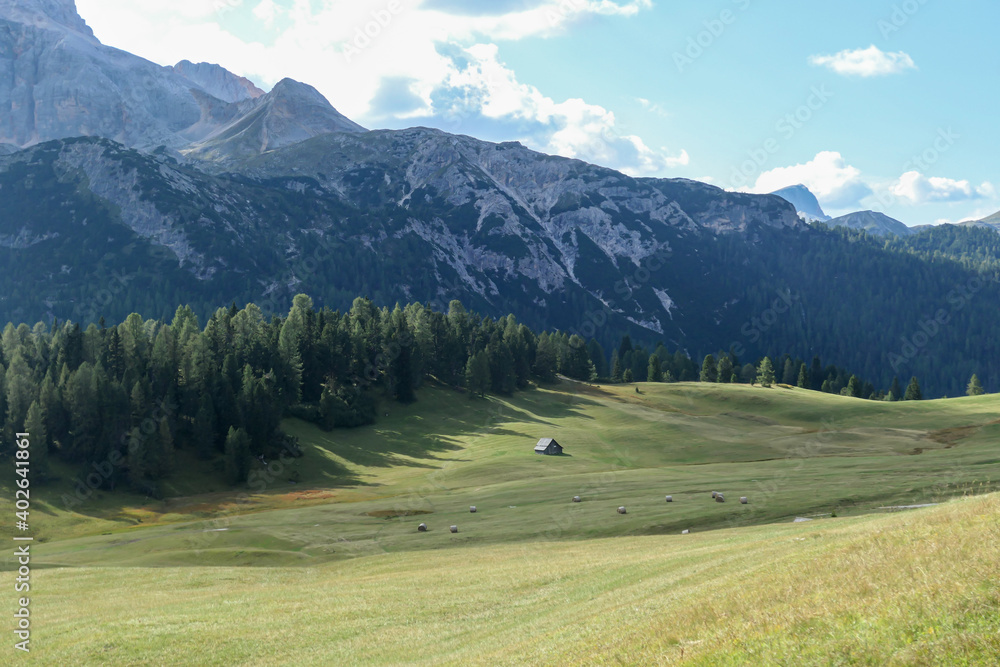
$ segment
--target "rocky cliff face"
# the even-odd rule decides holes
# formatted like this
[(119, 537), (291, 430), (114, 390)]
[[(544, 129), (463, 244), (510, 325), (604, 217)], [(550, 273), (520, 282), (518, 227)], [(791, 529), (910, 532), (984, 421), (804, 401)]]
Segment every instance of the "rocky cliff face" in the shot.
[[(680, 342), (689, 330), (706, 330), (740, 299), (721, 292), (704, 304), (697, 292), (715, 269), (698, 250), (722, 236), (740, 235), (750, 244), (761, 230), (806, 230), (792, 205), (778, 197), (742, 194), (683, 179), (634, 179), (609, 169), (534, 152), (515, 142), (496, 144), (425, 128), (370, 132), (338, 113), (315, 88), (286, 78), (267, 93), (216, 65), (186, 62), (166, 68), (98, 43), (68, 0), (0, 0), (0, 183), (9, 204), (0, 203), (0, 240), (10, 250), (34, 250), (53, 243), (86, 248), (93, 229), (165, 252), (185, 277), (213, 287), (204, 291), (254, 299), (303, 288), (328, 301), (375, 291), (385, 299), (447, 301), (456, 298), (492, 315), (511, 311), (539, 326), (582, 327), (586, 312)], [(339, 247), (336, 261), (304, 278), (287, 270), (319, 241)], [(98, 266), (107, 253), (79, 251), (79, 263)], [(41, 198), (50, 206), (35, 210), (30, 203)]]
[(230, 103), (261, 97), (266, 93), (248, 79), (236, 75), (218, 65), (204, 62), (195, 64), (187, 60), (182, 60), (170, 69), (218, 99)]
[(178, 151), (211, 137), (216, 141), (230, 139), (239, 133), (240, 155), (249, 150), (266, 150), (327, 132), (364, 130), (339, 114), (314, 88), (287, 80), (268, 95), (246, 80), (214, 64), (183, 62), (167, 68), (101, 44), (77, 13), (73, 0), (0, 0), (0, 143), (23, 147), (50, 140), (80, 136), (105, 137), (135, 148), (150, 150), (162, 145)]
[(183, 151), (189, 156), (196, 159), (228, 165), (245, 158), (303, 141), (324, 134), (343, 132), (360, 133), (367, 130), (340, 114), (314, 87), (285, 78), (267, 94), (247, 99), (233, 106), (232, 119), (213, 132), (204, 140), (193, 144)]

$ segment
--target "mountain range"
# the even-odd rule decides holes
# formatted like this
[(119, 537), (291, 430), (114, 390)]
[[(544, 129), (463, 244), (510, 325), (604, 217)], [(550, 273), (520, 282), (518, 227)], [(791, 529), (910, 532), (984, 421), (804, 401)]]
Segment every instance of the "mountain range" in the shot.
[[(793, 205), (802, 219), (808, 222), (822, 222), (831, 227), (842, 227), (855, 230), (862, 230), (873, 235), (887, 237), (903, 237), (911, 235), (931, 226), (928, 225), (909, 226), (880, 212), (870, 211), (860, 211), (833, 218), (825, 214), (816, 196), (805, 185), (799, 184), (770, 193), (781, 197)], [(981, 220), (956, 223), (960, 226), (970, 226), (990, 228), (1000, 232), (1000, 212)]]
[[(271, 312), (286, 312), (293, 294), (306, 291), (320, 304), (342, 309), (362, 294), (385, 306), (419, 299), (445, 309), (453, 298), (486, 315), (512, 314), (535, 327), (568, 330), (611, 347), (626, 333), (648, 344), (659, 341), (695, 356), (727, 349), (747, 358), (786, 351), (843, 365), (887, 385), (892, 376), (920, 372), (929, 393), (952, 392), (975, 371), (989, 383), (988, 367), (1000, 368), (1000, 354), (980, 307), (960, 309), (954, 320), (970, 329), (953, 328), (907, 357), (896, 342), (919, 331), (922, 317), (939, 309), (952, 289), (993, 264), (984, 230), (930, 230), (905, 237), (923, 240), (889, 250), (856, 231), (903, 235), (905, 225), (871, 212), (830, 220), (804, 186), (776, 195), (742, 194), (686, 179), (636, 178), (576, 160), (540, 154), (516, 142), (492, 143), (428, 128), (369, 131), (342, 115), (313, 87), (285, 78), (267, 92), (216, 65), (184, 61), (167, 68), (100, 44), (68, 0), (0, 1), (0, 254), (7, 268), (0, 287), (0, 319), (22, 321), (68, 317), (85, 323), (125, 317), (130, 311), (167, 318), (179, 303), (190, 303), (202, 316), (229, 301), (255, 301)], [(932, 264), (922, 258), (946, 243), (953, 261)], [(844, 230), (810, 226), (789, 199), (808, 209), (806, 217)], [(955, 248), (978, 248), (974, 268)], [(954, 345), (959, 336), (977, 347)]]
[(808, 222), (825, 222), (831, 219), (823, 210), (816, 196), (804, 185), (799, 184), (780, 189), (770, 194), (781, 197), (793, 204), (801, 217)]

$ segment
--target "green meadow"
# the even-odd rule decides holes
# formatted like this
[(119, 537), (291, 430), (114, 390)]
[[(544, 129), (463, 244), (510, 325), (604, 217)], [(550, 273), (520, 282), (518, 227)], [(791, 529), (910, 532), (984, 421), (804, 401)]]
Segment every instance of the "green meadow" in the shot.
[[(328, 432), (292, 419), (284, 428), (301, 439), (304, 458), (259, 466), (247, 489), (232, 491), (209, 473), (168, 489), (166, 501), (106, 491), (70, 507), (75, 471), (56, 469), (59, 481), (33, 490), (33, 654), (39, 664), (781, 664), (992, 664), (1000, 650), (1000, 495), (1000, 400), (994, 396), (885, 404), (784, 387), (684, 384), (593, 386), (566, 382), (501, 398), (474, 400), (446, 388), (425, 387), (411, 406), (392, 405), (375, 426)], [(540, 437), (555, 437), (565, 448), (565, 456), (537, 456), (532, 449)], [(5, 560), (4, 587), (11, 585), (13, 562)], [(713, 490), (725, 494), (726, 503), (712, 501)], [(13, 516), (8, 492), (2, 509)]]

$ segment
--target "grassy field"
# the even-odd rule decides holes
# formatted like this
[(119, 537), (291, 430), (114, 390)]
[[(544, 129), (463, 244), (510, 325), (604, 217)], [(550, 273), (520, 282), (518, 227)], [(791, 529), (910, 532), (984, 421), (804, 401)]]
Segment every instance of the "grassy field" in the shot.
[(474, 665), (672, 664), (711, 665), (994, 665), (1000, 647), (1000, 498), (995, 493), (914, 512), (715, 531), (697, 534), (447, 548), (435, 552), (384, 554), (316, 567), (194, 567), (138, 568), (96, 567), (43, 570), (36, 575), (36, 652), (31, 656), (41, 664), (222, 665), (250, 664), (325, 665), (376, 664)]
[[(682, 659), (693, 664), (828, 664), (942, 664), (979, 664), (998, 647), (997, 562), (997, 496), (982, 496), (1000, 487), (1000, 400), (995, 396), (906, 403), (878, 403), (793, 389), (691, 384), (598, 387), (566, 383), (501, 399), (473, 400), (444, 388), (425, 388), (414, 406), (392, 406), (374, 427), (328, 433), (294, 420), (285, 425), (304, 444), (305, 458), (258, 471), (250, 489), (234, 492), (209, 475), (172, 486), (167, 501), (100, 492), (72, 509), (64, 501), (76, 471), (59, 470), (62, 481), (33, 493), (34, 558), (38, 657), (52, 664), (331, 664), (417, 662), (427, 664), (652, 664)], [(540, 457), (531, 450), (539, 437), (557, 437), (567, 456)], [(961, 500), (939, 507), (886, 515), (889, 507), (943, 502)], [(725, 492), (725, 504), (712, 502), (711, 491)]]

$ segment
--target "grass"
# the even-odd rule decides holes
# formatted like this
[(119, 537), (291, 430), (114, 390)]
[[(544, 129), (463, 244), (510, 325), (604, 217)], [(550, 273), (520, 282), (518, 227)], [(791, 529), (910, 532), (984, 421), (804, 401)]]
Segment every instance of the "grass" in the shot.
[(914, 512), (715, 531), (698, 534), (449, 548), (434, 552), (384, 554), (318, 567), (236, 568), (175, 567), (127, 569), (96, 567), (43, 570), (37, 574), (35, 660), (42, 664), (226, 665), (247, 664), (325, 665), (330, 664), (509, 665), (638, 664), (745, 665), (993, 665), (1000, 648), (1000, 550), (1000, 496), (993, 494)]
[[(979, 664), (997, 648), (997, 555), (997, 495), (960, 498), (995, 491), (1000, 471), (1000, 400), (995, 396), (906, 403), (879, 403), (792, 389), (688, 384), (605, 387), (565, 384), (487, 400), (472, 400), (443, 388), (424, 388), (416, 405), (394, 406), (372, 427), (328, 433), (293, 419), (284, 426), (302, 441), (307, 456), (271, 472), (246, 490), (229, 490), (211, 473), (177, 482), (164, 502), (125, 494), (97, 493), (80, 507), (68, 508), (60, 501), (76, 471), (59, 468), (60, 482), (33, 490), (32, 524), (39, 541), (33, 546), (38, 657), (49, 664), (596, 664), (659, 664), (683, 659), (694, 664)], [(532, 445), (542, 436), (557, 437), (568, 456), (537, 456)], [(959, 501), (916, 512), (884, 514), (888, 506), (944, 502)], [(710, 500), (713, 489), (727, 494), (725, 505)]]

